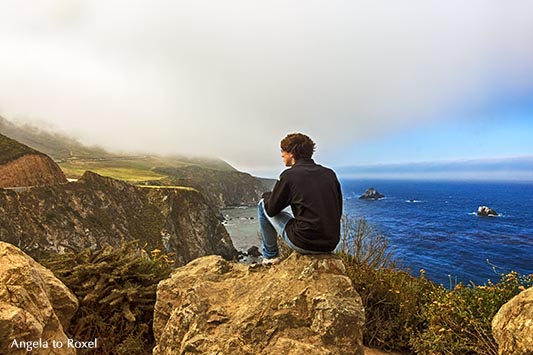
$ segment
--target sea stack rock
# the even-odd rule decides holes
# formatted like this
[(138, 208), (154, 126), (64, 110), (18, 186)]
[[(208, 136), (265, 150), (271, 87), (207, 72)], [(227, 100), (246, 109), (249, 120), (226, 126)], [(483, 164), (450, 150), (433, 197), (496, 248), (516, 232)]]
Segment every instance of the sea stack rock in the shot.
[(344, 263), (335, 255), (301, 255), (294, 253), (279, 264), (270, 268), (259, 265), (251, 266), (227, 261), (215, 255), (199, 258), (176, 270), (170, 278), (159, 283), (155, 308), (153, 326), (156, 343), (153, 355), (191, 354), (274, 355), (280, 354), (303, 355), (363, 355), (362, 331), (365, 318), (362, 302), (346, 274)]
[(523, 291), (501, 307), (492, 322), (492, 331), (494, 338), (498, 344), (498, 355), (533, 355), (533, 287)]
[(494, 210), (486, 206), (479, 206), (478, 208), (477, 215), (480, 216), (498, 216), (498, 213)]
[(359, 197), (359, 199), (370, 200), (377, 200), (386, 196), (378, 192), (375, 188), (371, 187), (372, 188), (367, 189), (364, 194)]
[[(16, 247), (8, 243), (0, 242), (0, 354), (22, 355), (29, 353), (39, 355), (76, 355), (76, 349), (66, 347), (67, 336), (65, 332), (78, 307), (78, 300), (70, 290), (49, 270), (39, 264)], [(60, 349), (54, 349), (51, 341), (60, 341), (66, 346)], [(28, 350), (28, 344), (34, 347)]]

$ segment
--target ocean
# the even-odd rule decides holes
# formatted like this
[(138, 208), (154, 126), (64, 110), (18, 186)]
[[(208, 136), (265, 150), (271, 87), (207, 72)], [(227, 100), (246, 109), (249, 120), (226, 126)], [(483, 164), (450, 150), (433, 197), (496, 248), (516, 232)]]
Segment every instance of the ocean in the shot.
[[(488, 280), (499, 281), (499, 274), (515, 271), (525, 274), (533, 273), (533, 182), (430, 181), (362, 180), (341, 180), (344, 198), (344, 213), (350, 216), (365, 218), (370, 224), (387, 236), (393, 253), (402, 267), (410, 270), (416, 277), (422, 268), (431, 280), (449, 287), (459, 282), (483, 284)], [(253, 245), (259, 246), (256, 207), (240, 207), (222, 210), (227, 219), (225, 223), (237, 249), (244, 250)], [(369, 187), (375, 188), (386, 197), (376, 201), (367, 201), (357, 199)], [(479, 217), (476, 213), (478, 206), (489, 206), (501, 215), (497, 217)]]

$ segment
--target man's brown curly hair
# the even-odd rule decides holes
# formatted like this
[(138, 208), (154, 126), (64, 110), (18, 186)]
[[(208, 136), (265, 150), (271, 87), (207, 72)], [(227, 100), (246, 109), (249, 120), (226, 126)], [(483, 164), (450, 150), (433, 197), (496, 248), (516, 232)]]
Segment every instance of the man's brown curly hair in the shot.
[(288, 135), (280, 142), (280, 146), (283, 151), (294, 154), (293, 155), (296, 160), (303, 158), (311, 158), (315, 150), (316, 145), (310, 137), (301, 133), (293, 133)]

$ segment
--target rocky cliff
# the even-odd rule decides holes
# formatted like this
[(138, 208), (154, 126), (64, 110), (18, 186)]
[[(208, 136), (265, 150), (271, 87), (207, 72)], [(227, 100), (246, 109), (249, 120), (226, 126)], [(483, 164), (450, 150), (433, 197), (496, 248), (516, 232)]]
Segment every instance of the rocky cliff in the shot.
[(226, 171), (195, 166), (189, 166), (180, 168), (155, 168), (154, 172), (169, 176), (168, 178), (161, 180), (167, 184), (192, 187), (203, 193), (206, 198), (210, 202), (218, 207), (234, 206), (256, 204), (258, 203), (261, 195), (265, 190), (264, 182), (247, 173), (236, 171)]
[[(78, 307), (78, 301), (65, 285), (54, 276), (52, 272), (42, 266), (26, 255), (19, 249), (8, 243), (0, 242), (0, 354), (20, 355), (29, 353), (38, 355), (71, 354), (76, 354), (76, 349), (67, 347), (68, 341), (64, 331), (68, 326)], [(53, 347), (53, 341), (64, 344), (63, 348)]]
[(176, 264), (181, 265), (198, 257), (214, 253), (231, 259), (236, 253), (229, 235), (217, 217), (214, 209), (208, 204), (200, 193), (192, 189), (153, 189), (137, 187), (119, 180), (104, 177), (87, 171), (80, 180), (60, 185), (33, 188), (22, 192), (0, 190), (0, 240), (14, 244), (30, 255), (38, 258), (51, 253), (59, 253), (69, 250), (77, 251), (87, 248), (99, 249), (106, 243), (117, 247), (122, 241), (137, 240), (148, 249), (158, 249), (175, 253)]
[(270, 268), (233, 263), (216, 256), (200, 258), (179, 269), (168, 279), (159, 283), (154, 316), (154, 329), (156, 344), (153, 354), (212, 354), (255, 355), (279, 354), (296, 355), (363, 355), (362, 330), (364, 319), (364, 312), (360, 298), (345, 273), (344, 265), (338, 257), (331, 255), (304, 256), (294, 253), (289, 258)]
[(67, 182), (66, 178), (59, 166), (49, 157), (1, 134), (0, 135), (0, 188), (10, 187), (51, 185)]

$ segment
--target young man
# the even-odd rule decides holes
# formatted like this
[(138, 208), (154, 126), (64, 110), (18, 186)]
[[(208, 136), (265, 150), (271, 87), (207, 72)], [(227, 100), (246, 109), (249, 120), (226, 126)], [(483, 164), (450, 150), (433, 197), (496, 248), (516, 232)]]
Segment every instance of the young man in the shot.
[[(306, 135), (299, 133), (294, 133), (286, 136), (281, 142), (281, 156), (286, 167), (290, 167), (282, 172), (272, 191), (264, 193), (258, 207), (258, 216), (262, 240), (263, 264), (275, 264), (280, 261), (277, 240), (277, 234), (281, 235), (290, 248), (302, 254), (312, 254), (327, 253), (334, 250), (340, 240), (340, 221), (342, 213), (342, 194), (339, 182), (334, 171), (317, 164), (311, 158), (315, 150), (315, 143)], [(288, 206), (292, 209), (293, 215), (283, 210)]]

